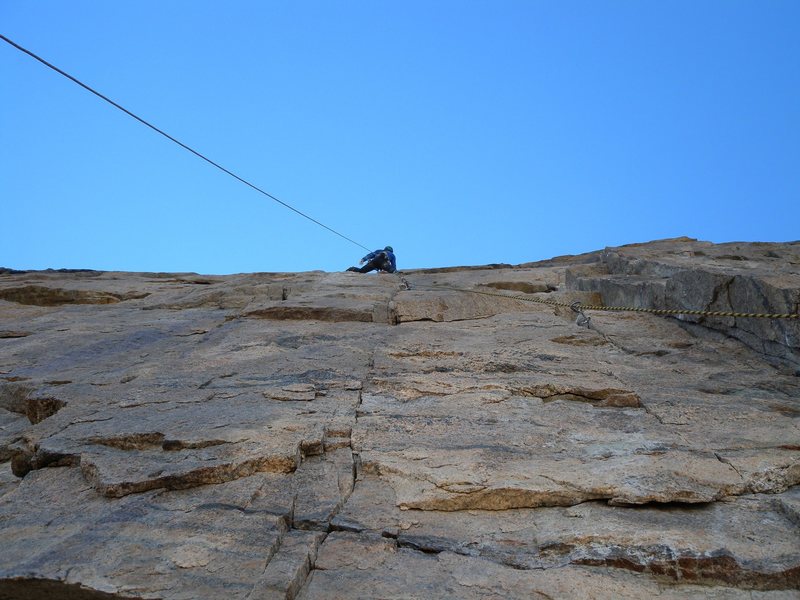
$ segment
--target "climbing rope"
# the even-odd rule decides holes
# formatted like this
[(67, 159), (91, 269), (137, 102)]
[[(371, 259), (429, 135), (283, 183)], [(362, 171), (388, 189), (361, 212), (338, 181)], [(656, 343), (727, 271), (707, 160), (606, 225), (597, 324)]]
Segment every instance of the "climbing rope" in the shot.
[(661, 315), (686, 315), (712, 317), (757, 318), (770, 319), (800, 319), (800, 313), (747, 313), (732, 311), (711, 311), (684, 309), (656, 309), (636, 307), (593, 305), (585, 305), (578, 302), (568, 303), (550, 299), (525, 296), (501, 294), (475, 289), (469, 289), (437, 285), (435, 289), (446, 289), (463, 292), (548, 305), (552, 306), (569, 308), (578, 313), (584, 318), (588, 320), (582, 311), (587, 310), (622, 312), (634, 312)]
[(0, 33), (0, 39), (20, 51), (28, 55), (47, 67), (70, 80), (144, 125), (228, 175), (277, 203), (345, 240), (368, 251), (368, 247), (337, 231), (243, 178), (189, 146), (112, 100), (106, 96), (27, 49), (16, 43)]

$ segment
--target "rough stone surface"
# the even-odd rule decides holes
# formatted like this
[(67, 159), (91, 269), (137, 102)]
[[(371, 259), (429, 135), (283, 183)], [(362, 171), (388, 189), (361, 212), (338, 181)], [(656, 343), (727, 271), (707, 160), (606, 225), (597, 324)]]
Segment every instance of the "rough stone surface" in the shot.
[(658, 316), (590, 311), (590, 327), (579, 327), (571, 310), (508, 297), (597, 304), (763, 312), (794, 312), (800, 285), (800, 244), (714, 244), (680, 238), (521, 265), (443, 268), (382, 275), (313, 272), (218, 275), (78, 271), (19, 272), (0, 268), (0, 557), (0, 599), (407, 598), (799, 598), (800, 591), (800, 322)]
[[(644, 244), (637, 244), (607, 249), (600, 254), (598, 262), (592, 266), (568, 270), (566, 276), (567, 283), (576, 289), (600, 292), (606, 305), (614, 305), (720, 311), (769, 313), (797, 313), (800, 304), (800, 242), (784, 244), (764, 243), (743, 243), (713, 244), (685, 238)], [(768, 356), (789, 360), (799, 366), (800, 332), (796, 321), (686, 316), (685, 321), (702, 323), (706, 327), (724, 332)]]

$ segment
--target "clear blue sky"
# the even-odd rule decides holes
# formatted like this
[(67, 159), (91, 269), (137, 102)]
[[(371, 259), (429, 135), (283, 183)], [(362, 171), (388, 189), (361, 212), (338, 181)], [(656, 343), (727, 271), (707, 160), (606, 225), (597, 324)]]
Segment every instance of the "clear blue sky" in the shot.
[[(36, 53), (260, 187), (369, 248), (394, 245), (401, 268), (529, 261), (627, 243), (683, 235), (714, 241), (786, 241), (800, 238), (800, 3), (794, 0), (586, 1), (291, 1), (5, 0), (0, 5), (0, 33)], [(215, 272), (341, 270), (357, 262), (364, 251), (238, 183), (5, 43), (0, 42), (0, 267)]]

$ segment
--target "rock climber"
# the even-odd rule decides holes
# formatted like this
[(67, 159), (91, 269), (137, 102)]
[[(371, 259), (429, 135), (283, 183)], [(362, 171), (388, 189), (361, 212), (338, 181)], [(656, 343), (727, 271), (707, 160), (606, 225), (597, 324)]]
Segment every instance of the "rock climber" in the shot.
[(360, 264), (365, 265), (361, 268), (355, 267), (349, 267), (347, 271), (363, 273), (367, 273), (374, 270), (381, 272), (394, 273), (396, 270), (396, 260), (392, 246), (386, 246), (385, 248), (374, 251), (368, 254), (360, 260)]

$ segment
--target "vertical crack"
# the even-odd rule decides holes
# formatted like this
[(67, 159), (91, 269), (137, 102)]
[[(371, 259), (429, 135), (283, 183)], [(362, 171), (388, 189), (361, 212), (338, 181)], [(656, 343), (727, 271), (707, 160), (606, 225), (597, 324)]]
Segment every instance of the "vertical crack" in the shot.
[(741, 473), (731, 461), (721, 456), (718, 452), (714, 452), (714, 456), (716, 457), (718, 461), (726, 465), (731, 467), (744, 482), (745, 480), (744, 476)]
[[(353, 446), (353, 435), (358, 422), (358, 412), (363, 402), (363, 391), (373, 373), (378, 345), (376, 344), (373, 348), (367, 363), (367, 371), (362, 380), (353, 414), (353, 418), (349, 436), (349, 446), (351, 454), (351, 485), (344, 491), (340, 490), (342, 494), (339, 502), (328, 519), (324, 531), (307, 533), (315, 533), (319, 536), (316, 540), (315, 544), (308, 554), (305, 566), (298, 571), (298, 575), (286, 593), (287, 600), (293, 600), (308, 584), (316, 568), (316, 558), (318, 549), (324, 542), (332, 528), (332, 521), (339, 514), (355, 491), (361, 471), (361, 462), (360, 455)], [(293, 517), (289, 523), (293, 523)], [(254, 600), (256, 596), (252, 596)]]

